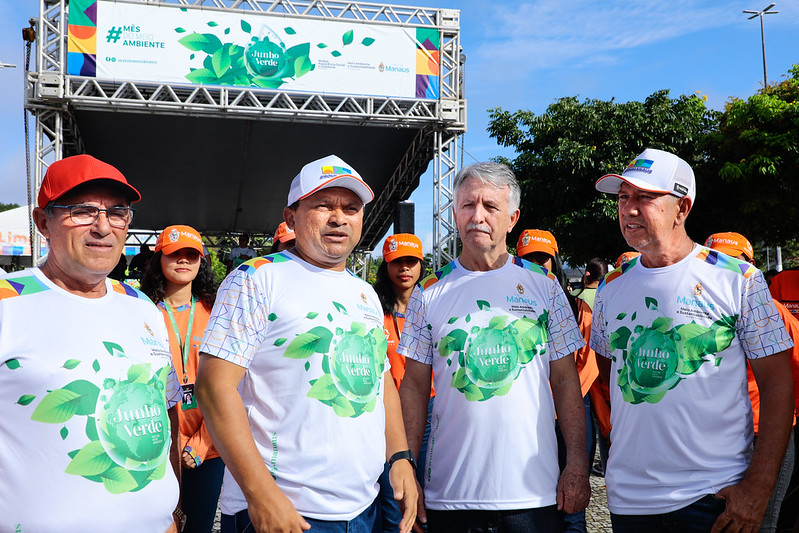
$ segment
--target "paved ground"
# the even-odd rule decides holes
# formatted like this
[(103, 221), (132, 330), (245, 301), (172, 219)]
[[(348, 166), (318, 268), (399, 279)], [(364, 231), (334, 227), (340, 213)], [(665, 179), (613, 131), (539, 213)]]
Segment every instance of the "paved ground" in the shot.
[[(589, 533), (612, 533), (609, 512), (607, 508), (607, 498), (604, 481), (605, 478), (591, 475), (590, 479), (592, 494), (591, 500), (586, 512), (587, 528)], [(218, 512), (213, 533), (219, 533), (219, 510)]]

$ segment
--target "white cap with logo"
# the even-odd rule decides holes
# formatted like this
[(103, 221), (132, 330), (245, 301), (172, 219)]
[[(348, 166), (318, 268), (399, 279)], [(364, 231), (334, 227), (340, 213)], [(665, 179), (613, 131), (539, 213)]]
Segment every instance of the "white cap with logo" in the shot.
[(293, 179), (288, 196), (287, 205), (291, 205), (298, 201), (303, 199), (320, 190), (331, 187), (342, 187), (354, 192), (365, 205), (374, 199), (374, 194), (370, 187), (365, 183), (361, 177), (351, 166), (335, 155), (331, 155), (305, 165), (297, 176)]
[(636, 188), (647, 191), (666, 194), (671, 194), (679, 197), (688, 196), (693, 202), (696, 192), (695, 177), (692, 169), (684, 160), (673, 154), (661, 150), (648, 148), (641, 153), (636, 159), (631, 162), (621, 175), (615, 174), (604, 175), (596, 182), (595, 186), (598, 191), (613, 194), (618, 194), (621, 184), (625, 182)]

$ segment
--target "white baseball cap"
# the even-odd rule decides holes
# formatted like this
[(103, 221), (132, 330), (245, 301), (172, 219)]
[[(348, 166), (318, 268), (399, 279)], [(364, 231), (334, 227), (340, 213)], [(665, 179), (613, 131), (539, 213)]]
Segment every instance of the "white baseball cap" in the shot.
[(374, 193), (361, 177), (351, 166), (335, 155), (331, 155), (307, 164), (302, 168), (300, 172), (292, 181), (287, 201), (289, 206), (300, 200), (305, 198), (320, 190), (331, 187), (342, 187), (350, 190), (356, 194), (365, 205), (374, 199)]
[(696, 188), (694, 174), (690, 166), (684, 160), (673, 154), (661, 150), (648, 148), (643, 151), (636, 159), (631, 162), (621, 175), (615, 174), (604, 175), (596, 182), (595, 186), (598, 191), (613, 194), (618, 194), (621, 184), (625, 182), (636, 188), (656, 193), (671, 194), (678, 197), (688, 196), (693, 202), (695, 198)]

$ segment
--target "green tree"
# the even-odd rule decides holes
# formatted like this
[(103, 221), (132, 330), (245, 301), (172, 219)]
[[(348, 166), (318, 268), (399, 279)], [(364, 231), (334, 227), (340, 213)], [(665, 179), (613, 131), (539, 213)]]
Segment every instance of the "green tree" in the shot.
[[(799, 64), (794, 66), (783, 81), (764, 87), (748, 99), (731, 99), (720, 116), (718, 130), (710, 136), (709, 158), (703, 183), (705, 190), (699, 189), (703, 208), (688, 222), (704, 229), (705, 235), (719, 231), (736, 231), (742, 233), (753, 243), (784, 244), (799, 237), (799, 204), (795, 201), (799, 195)], [(796, 246), (789, 243), (785, 250), (795, 250)]]
[(0, 202), (0, 212), (6, 211), (12, 209), (20, 207), (19, 204), (13, 203), (4, 203)]
[(706, 139), (717, 123), (717, 113), (706, 108), (704, 98), (697, 95), (670, 97), (667, 90), (654, 93), (643, 102), (618, 103), (613, 100), (579, 100), (575, 97), (560, 98), (539, 116), (529, 111), (508, 112), (498, 108), (490, 111), (489, 133), (502, 145), (516, 148), (516, 159), (497, 158), (514, 169), (522, 188), (521, 218), (508, 242), (514, 246), (519, 233), (526, 228), (548, 229), (555, 235), (564, 258), (571, 264), (583, 264), (593, 257), (614, 258), (629, 248), (621, 236), (616, 215), (615, 198), (596, 192), (594, 182), (604, 174), (621, 172), (634, 157), (647, 147), (663, 149), (677, 154), (697, 169), (706, 158)]

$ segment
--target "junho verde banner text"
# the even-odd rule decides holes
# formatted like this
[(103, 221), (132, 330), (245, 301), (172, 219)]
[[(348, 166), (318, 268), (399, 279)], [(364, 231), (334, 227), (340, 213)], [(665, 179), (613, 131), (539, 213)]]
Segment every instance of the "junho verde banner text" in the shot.
[(366, 23), (353, 20), (321, 20), (255, 13), (230, 12), (165, 5), (122, 3), (104, 0), (70, 0), (69, 8), (68, 71), (70, 75), (95, 77), (99, 79), (208, 85), (227, 85), (331, 94), (366, 95), (434, 99), (439, 97), (440, 35), (436, 28), (400, 27)]

